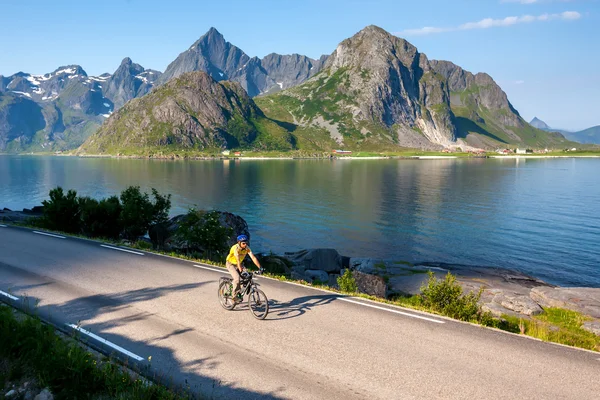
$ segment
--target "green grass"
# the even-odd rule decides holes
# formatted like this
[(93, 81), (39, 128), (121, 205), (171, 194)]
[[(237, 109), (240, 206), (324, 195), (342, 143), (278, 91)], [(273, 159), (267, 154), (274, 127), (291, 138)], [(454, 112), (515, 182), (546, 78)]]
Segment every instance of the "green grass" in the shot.
[(107, 358), (100, 358), (87, 351), (76, 342), (62, 338), (56, 334), (53, 328), (42, 323), (39, 319), (27, 316), (17, 318), (13, 309), (0, 304), (0, 357), (3, 361), (0, 365), (0, 383), (3, 387), (7, 381), (17, 381), (23, 378), (35, 377), (41, 387), (49, 387), (56, 398), (96, 398), (143, 399), (177, 399), (188, 398), (181, 393), (175, 393), (160, 385), (150, 384), (138, 374), (130, 374), (118, 364)]
[(516, 317), (504, 315), (503, 318), (510, 327), (512, 332), (520, 333), (550, 342), (554, 342), (595, 351), (600, 351), (600, 336), (594, 334), (582, 328), (583, 323), (591, 318), (574, 311), (560, 308), (546, 308), (543, 313), (528, 319), (520, 319)]

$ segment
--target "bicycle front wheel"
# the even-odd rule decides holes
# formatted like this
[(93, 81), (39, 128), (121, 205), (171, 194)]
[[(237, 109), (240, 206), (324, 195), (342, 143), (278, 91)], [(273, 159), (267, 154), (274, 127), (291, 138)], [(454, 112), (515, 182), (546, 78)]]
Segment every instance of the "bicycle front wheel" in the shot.
[(258, 289), (254, 289), (249, 293), (248, 304), (249, 308), (255, 318), (262, 320), (267, 316), (269, 309), (268, 300), (265, 294), (262, 290)]
[(227, 310), (233, 310), (236, 304), (232, 296), (233, 288), (233, 284), (229, 281), (223, 281), (219, 286), (218, 292), (218, 296), (221, 306)]

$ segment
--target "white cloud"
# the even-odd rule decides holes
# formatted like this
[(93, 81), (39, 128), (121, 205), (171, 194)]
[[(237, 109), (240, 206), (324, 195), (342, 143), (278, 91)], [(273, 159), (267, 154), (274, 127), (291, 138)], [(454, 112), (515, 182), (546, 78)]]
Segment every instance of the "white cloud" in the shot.
[(514, 82), (515, 84), (520, 85), (525, 83), (525, 81), (523, 80), (518, 80)]
[[(465, 23), (456, 27), (426, 27), (415, 29), (408, 29), (394, 34), (399, 35), (425, 35), (437, 33), (478, 29), (485, 29), (495, 27), (506, 27), (525, 23), (550, 21), (553, 20), (576, 20), (581, 18), (581, 13), (574, 11), (564, 11), (566, 12), (551, 14), (544, 14), (536, 16), (529, 15), (517, 16), (512, 16), (501, 19), (486, 18), (476, 22), (471, 22)], [(533, 0), (524, 0), (527, 1), (535, 1)]]

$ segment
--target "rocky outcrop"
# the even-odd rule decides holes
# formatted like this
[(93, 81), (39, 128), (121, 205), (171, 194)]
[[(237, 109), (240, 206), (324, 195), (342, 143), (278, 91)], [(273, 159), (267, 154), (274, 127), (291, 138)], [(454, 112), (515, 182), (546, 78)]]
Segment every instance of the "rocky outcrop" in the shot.
[(600, 288), (566, 287), (536, 287), (531, 290), (531, 298), (543, 307), (557, 307), (570, 309), (595, 318), (600, 319)]
[[(472, 106), (475, 110), (484, 108), (493, 114), (494, 119), (500, 126), (511, 127), (524, 127), (526, 123), (510, 103), (505, 92), (501, 89), (489, 75), (485, 73), (481, 73), (473, 74), (448, 61), (443, 61), (431, 60), (431, 66), (435, 71), (447, 79), (450, 92), (459, 95), (452, 98), (455, 106)], [(478, 115), (473, 118), (483, 118)]]
[[(190, 248), (187, 243), (182, 242), (176, 235), (178, 229), (182, 222), (187, 218), (187, 214), (180, 214), (171, 218), (165, 223), (152, 226), (148, 232), (150, 239), (155, 247), (168, 251), (175, 251), (184, 253), (189, 251), (203, 253), (205, 249), (199, 248)], [(237, 236), (243, 234), (247, 235), (250, 239), (250, 235), (247, 222), (240, 216), (228, 212), (218, 211), (219, 217), (219, 221), (222, 227), (231, 228), (231, 234), (228, 240), (228, 246), (231, 246), (237, 242)]]
[(36, 206), (31, 209), (24, 209), (21, 211), (13, 211), (7, 208), (0, 210), (0, 222), (19, 223), (27, 222), (28, 219), (41, 217), (43, 214), (43, 206)]

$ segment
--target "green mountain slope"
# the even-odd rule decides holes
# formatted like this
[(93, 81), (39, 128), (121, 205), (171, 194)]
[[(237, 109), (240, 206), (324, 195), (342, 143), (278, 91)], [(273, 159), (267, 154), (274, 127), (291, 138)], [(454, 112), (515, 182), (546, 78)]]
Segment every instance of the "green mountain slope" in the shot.
[(217, 82), (204, 72), (188, 72), (172, 80), (143, 97), (130, 101), (110, 117), (97, 132), (88, 139), (78, 150), (79, 154), (158, 154), (168, 152), (203, 151), (216, 151), (235, 148), (266, 150), (274, 149), (287, 150), (295, 148), (296, 139), (290, 130), (265, 117), (238, 83), (226, 81)]

